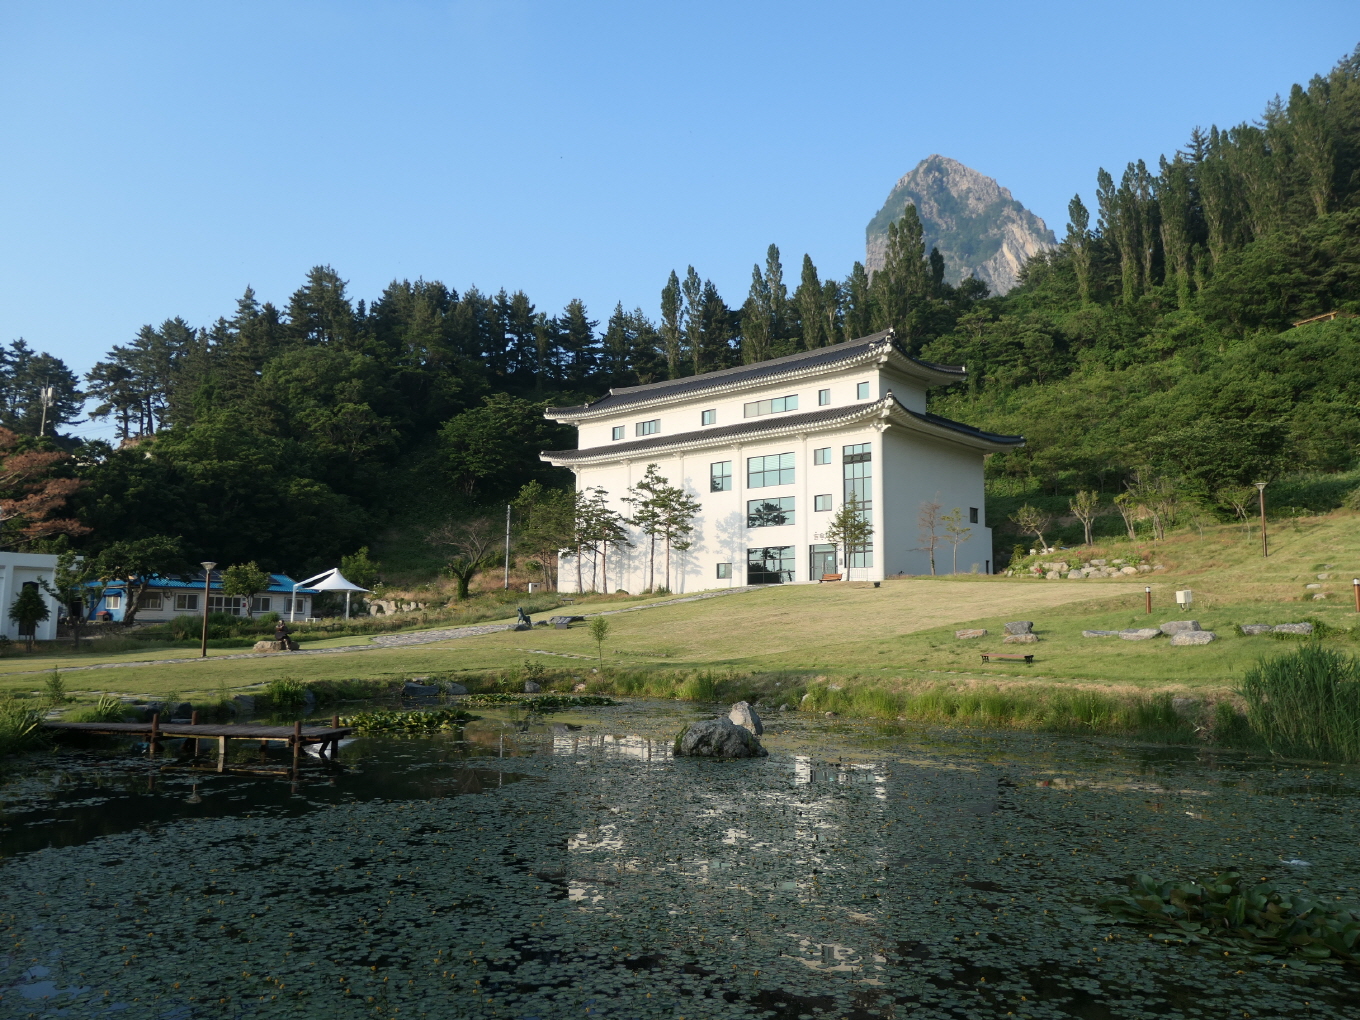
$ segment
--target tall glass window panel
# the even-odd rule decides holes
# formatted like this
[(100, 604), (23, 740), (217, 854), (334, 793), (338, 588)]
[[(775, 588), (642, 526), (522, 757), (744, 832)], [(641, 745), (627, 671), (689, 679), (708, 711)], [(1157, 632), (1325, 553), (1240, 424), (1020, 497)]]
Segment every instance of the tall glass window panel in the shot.
[(830, 389), (822, 389), (818, 391), (818, 402), (819, 406), (826, 406), (831, 404), (831, 393)]
[[(870, 443), (843, 446), (842, 457), (844, 481), (843, 498), (848, 500), (852, 494), (859, 503), (862, 518), (872, 520), (872, 448)], [(871, 540), (863, 546), (850, 549), (847, 558), (849, 567), (873, 567), (873, 544)]]
[(867, 382), (862, 382), (857, 385), (857, 399), (861, 400), (868, 399), (870, 395), (870, 384)]
[(833, 498), (831, 494), (814, 495), (814, 512), (827, 512), (833, 510)]
[(614, 441), (622, 440), (624, 437), (624, 426), (613, 426), (611, 432), (611, 439)]
[(748, 458), (748, 488), (761, 487), (778, 485), (793, 484), (795, 480), (794, 455), (792, 452), (775, 455)]
[(730, 579), (732, 576), (732, 565), (729, 561), (728, 563), (718, 563), (716, 575), (717, 579)]
[(795, 410), (798, 408), (798, 398), (796, 394), (773, 399), (748, 402), (743, 405), (743, 411), (744, 417), (752, 417)]
[(706, 426), (716, 424), (716, 410), (713, 409), (701, 411), (701, 425)]
[(788, 525), (795, 523), (794, 505), (795, 501), (794, 497), (776, 497), (747, 501), (748, 528), (753, 528)]
[(790, 583), (794, 580), (795, 562), (795, 546), (790, 546), (752, 548), (748, 549), (748, 564), (747, 583), (752, 585)]
[(832, 461), (832, 452), (831, 448), (819, 448), (813, 450), (813, 461), (814, 465), (829, 465)]
[(727, 461), (711, 463), (710, 468), (710, 491), (715, 492), (732, 490), (732, 461)]

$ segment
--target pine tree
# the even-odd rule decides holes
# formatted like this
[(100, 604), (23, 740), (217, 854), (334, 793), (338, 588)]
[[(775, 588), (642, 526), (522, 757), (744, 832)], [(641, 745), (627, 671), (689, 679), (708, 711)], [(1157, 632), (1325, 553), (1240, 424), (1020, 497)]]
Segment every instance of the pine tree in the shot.
[(753, 364), (771, 358), (772, 330), (772, 315), (770, 290), (760, 267), (757, 263), (753, 266), (752, 279), (747, 299), (742, 308), (741, 326), (742, 336), (741, 357), (745, 364)]
[(682, 298), (680, 283), (677, 273), (673, 269), (669, 278), (661, 293), (661, 317), (660, 330), (664, 347), (668, 374), (668, 378), (674, 379), (679, 377), (682, 346), (682, 328), (681, 324)]
[(1069, 222), (1067, 226), (1067, 235), (1064, 242), (1071, 256), (1082, 306), (1091, 304), (1091, 240), (1089, 230), (1089, 213), (1078, 195), (1074, 195), (1069, 204)]
[(704, 290), (703, 283), (692, 264), (687, 270), (687, 274), (681, 285), (681, 289), (684, 299), (683, 322), (683, 338), (685, 350), (691, 361), (692, 370), (694, 375), (701, 374), (704, 357), (704, 341), (703, 316)]
[(805, 350), (813, 350), (826, 344), (824, 318), (822, 305), (823, 299), (822, 286), (816, 268), (809, 255), (805, 254), (803, 259), (800, 285), (795, 292), (794, 302), (799, 314), (801, 325), (803, 346)]
[(845, 294), (844, 327), (847, 340), (860, 338), (873, 332), (874, 315), (872, 306), (871, 285), (869, 277), (862, 263), (856, 261), (844, 288)]

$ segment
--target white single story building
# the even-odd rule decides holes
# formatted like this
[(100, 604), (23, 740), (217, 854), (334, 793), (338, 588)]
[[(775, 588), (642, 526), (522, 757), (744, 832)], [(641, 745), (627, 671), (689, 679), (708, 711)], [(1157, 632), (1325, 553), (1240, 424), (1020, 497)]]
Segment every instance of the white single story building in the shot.
[[(966, 369), (910, 358), (890, 330), (844, 343), (759, 363), (640, 386), (617, 388), (593, 404), (546, 409), (546, 418), (578, 427), (578, 449), (543, 452), (542, 459), (575, 472), (577, 492), (597, 486), (607, 492), (607, 505), (627, 518), (633, 510), (623, 499), (651, 465), (701, 504), (687, 549), (671, 553), (671, 589), (685, 591), (756, 584), (816, 581), (849, 569), (855, 580), (879, 580), (888, 575), (930, 573), (917, 522), (924, 504), (939, 503), (943, 514), (958, 508), (965, 533), (956, 553), (960, 571), (992, 572), (992, 539), (985, 515), (983, 468), (988, 454), (1023, 446), (1023, 437), (992, 434), (926, 411), (927, 389), (966, 380)], [(584, 587), (604, 565), (610, 589), (642, 590), (647, 584), (648, 539), (634, 527), (631, 547), (610, 548), (606, 564), (584, 564)], [(873, 527), (872, 542), (851, 554), (849, 564), (824, 535), (833, 513), (853, 491)], [(559, 589), (576, 590), (576, 565), (569, 555), (561, 557)], [(936, 554), (937, 572), (950, 572), (954, 549), (941, 539)], [(654, 587), (664, 584), (664, 565), (657, 563)]]
[(43, 582), (53, 587), (58, 556), (51, 554), (0, 552), (0, 632), (12, 640), (20, 641), (19, 624), (8, 617), (9, 610), (23, 587), (30, 585), (38, 590), (45, 600), (49, 610), (48, 619), (37, 624), (35, 630), (35, 639), (41, 641), (50, 641), (56, 638), (58, 617), (65, 613), (58, 601), (44, 590)]
[[(236, 616), (253, 616), (273, 612), (287, 619), (291, 610), (298, 621), (310, 618), (315, 589), (304, 588), (298, 589), (294, 608), (293, 579), (283, 574), (271, 574), (268, 589), (252, 598), (247, 608), (244, 598), (222, 594), (222, 573), (214, 569), (207, 585), (208, 611)], [(205, 592), (204, 574), (202, 570), (182, 577), (159, 577), (152, 580), (146, 591), (141, 594), (139, 608), (133, 620), (143, 623), (165, 622), (179, 616), (202, 615)], [(128, 586), (119, 581), (107, 583), (91, 582), (90, 604), (86, 618), (120, 622), (125, 619), (128, 607)]]

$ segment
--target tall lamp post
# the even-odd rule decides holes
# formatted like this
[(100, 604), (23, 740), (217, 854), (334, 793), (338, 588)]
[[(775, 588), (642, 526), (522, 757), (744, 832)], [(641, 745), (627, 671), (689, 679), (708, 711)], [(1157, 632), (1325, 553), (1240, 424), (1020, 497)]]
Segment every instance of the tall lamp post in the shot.
[(208, 612), (211, 570), (217, 565), (215, 561), (204, 561), (200, 563), (204, 570), (205, 578), (202, 621), (201, 657), (206, 657), (208, 628)]
[(1263, 557), (1268, 557), (1268, 545), (1266, 525), (1266, 517), (1264, 499), (1264, 490), (1267, 484), (1266, 482), (1257, 482), (1254, 483), (1258, 490), (1259, 504), (1259, 509), (1262, 543), (1262, 553)]

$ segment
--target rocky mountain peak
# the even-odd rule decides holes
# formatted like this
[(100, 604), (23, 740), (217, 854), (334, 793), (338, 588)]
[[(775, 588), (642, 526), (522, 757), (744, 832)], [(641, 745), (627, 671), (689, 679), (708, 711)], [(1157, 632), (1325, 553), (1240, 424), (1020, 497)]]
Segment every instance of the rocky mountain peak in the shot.
[(1031, 255), (1056, 245), (1056, 238), (1044, 221), (1015, 200), (1009, 190), (994, 180), (952, 159), (937, 154), (929, 156), (896, 183), (885, 202), (866, 228), (866, 268), (872, 273), (884, 265), (888, 225), (900, 217), (907, 203), (913, 204), (922, 223), (927, 253), (932, 246), (938, 248), (945, 260), (945, 279), (954, 284), (971, 275), (987, 283), (991, 294), (1004, 294), (1018, 284), (1020, 268)]

